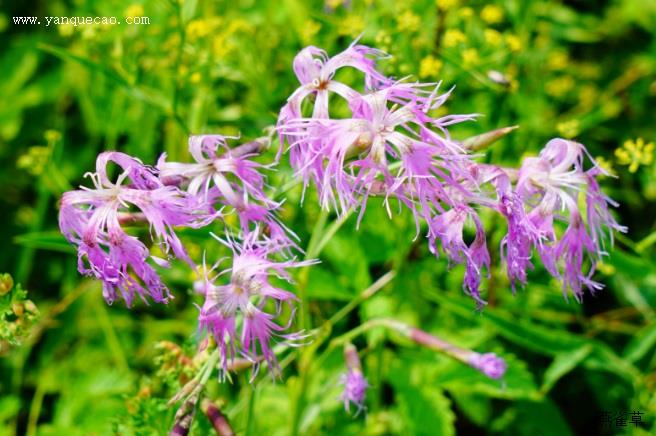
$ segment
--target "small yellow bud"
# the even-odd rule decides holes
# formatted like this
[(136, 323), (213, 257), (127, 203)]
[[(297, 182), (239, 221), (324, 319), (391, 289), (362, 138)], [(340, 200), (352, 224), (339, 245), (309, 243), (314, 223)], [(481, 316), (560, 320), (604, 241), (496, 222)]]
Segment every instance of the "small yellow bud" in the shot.
[(419, 72), (420, 79), (421, 78), (433, 77), (438, 75), (443, 66), (443, 62), (431, 55), (429, 55), (422, 59), (420, 63)]
[(450, 29), (445, 32), (443, 39), (444, 47), (454, 47), (461, 43), (465, 42), (466, 38), (465, 34), (461, 31), (457, 29)]
[(472, 66), (478, 63), (480, 59), (479, 56), (478, 51), (474, 48), (469, 48), (465, 50), (462, 53), (463, 62), (465, 66)]
[(653, 161), (654, 142), (645, 143), (644, 138), (638, 138), (635, 140), (627, 140), (621, 148), (616, 149), (614, 153), (619, 165), (627, 166), (630, 173), (635, 173), (641, 165), (651, 165)]
[(0, 277), (0, 296), (3, 296), (7, 294), (13, 287), (14, 283), (13, 279), (11, 275), (7, 273), (3, 273)]
[(482, 8), (480, 15), (482, 20), (489, 24), (496, 24), (502, 22), (504, 17), (503, 10), (499, 6), (493, 5), (487, 5)]
[(443, 10), (447, 10), (455, 8), (460, 5), (460, 1), (458, 0), (436, 0), (436, 4), (439, 9)]
[(485, 42), (490, 45), (495, 46), (496, 46), (500, 45), (502, 41), (502, 37), (501, 33), (494, 29), (488, 28), (484, 29), (484, 34)]
[(505, 39), (507, 44), (511, 51), (520, 51), (522, 47), (521, 39), (516, 35), (512, 34), (508, 34)]

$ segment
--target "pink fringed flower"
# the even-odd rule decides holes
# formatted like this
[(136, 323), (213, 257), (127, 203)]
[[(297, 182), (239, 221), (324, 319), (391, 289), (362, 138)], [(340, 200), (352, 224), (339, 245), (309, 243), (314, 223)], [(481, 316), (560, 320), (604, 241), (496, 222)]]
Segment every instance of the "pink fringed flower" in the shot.
[[(231, 239), (224, 240), (217, 238), (220, 242), (231, 248), (233, 252), (232, 267), (219, 274), (231, 273), (230, 282), (224, 285), (216, 285), (207, 277), (201, 290), (206, 298), (199, 317), (200, 327), (212, 334), (217, 343), (222, 357), (221, 366), (224, 375), (227, 370), (229, 361), (239, 354), (253, 361), (256, 375), (260, 361), (266, 361), (274, 374), (278, 370), (277, 361), (272, 349), (272, 344), (275, 337), (281, 338), (289, 345), (296, 345), (305, 337), (302, 332), (286, 333), (294, 316), (293, 309), (288, 323), (281, 325), (275, 321), (281, 314), (283, 303), (292, 307), (297, 298), (293, 293), (275, 286), (272, 282), (272, 278), (282, 279), (290, 283), (291, 279), (287, 270), (312, 265), (317, 261), (295, 261), (297, 260), (276, 261), (271, 259), (277, 254), (289, 248), (278, 241), (263, 238), (257, 229), (245, 235), (241, 243)], [(241, 327), (238, 332), (235, 325), (240, 325), (237, 317), (241, 317)], [(272, 307), (274, 311), (269, 313)]]
[[(60, 229), (66, 238), (78, 247), (78, 268), (81, 273), (95, 277), (103, 282), (103, 295), (110, 304), (120, 295), (130, 307), (136, 293), (147, 303), (148, 296), (157, 302), (166, 302), (170, 296), (168, 290), (148, 261), (151, 260), (160, 265), (166, 265), (166, 261), (150, 255), (148, 248), (137, 238), (126, 233), (120, 221), (142, 218), (149, 223), (152, 234), (164, 253), (169, 252), (193, 265), (179, 239), (173, 230), (173, 226), (186, 226), (197, 227), (207, 224), (208, 212), (192, 197), (171, 186), (164, 186), (156, 176), (154, 170), (145, 166), (138, 160), (117, 152), (106, 152), (98, 156), (96, 173), (88, 174), (93, 180), (94, 188), (83, 187), (79, 190), (65, 193), (62, 199), (59, 220)], [(107, 173), (108, 162), (114, 162), (122, 171), (115, 183), (110, 180)], [(137, 208), (141, 213), (130, 212), (132, 207)]]
[[(576, 299), (580, 300), (583, 294), (583, 286), (592, 291), (603, 287), (591, 279), (598, 260), (605, 252), (603, 248), (603, 237), (606, 232), (612, 235), (612, 231), (626, 232), (626, 228), (618, 224), (610, 214), (608, 205), (618, 205), (600, 192), (596, 179), (603, 172), (591, 158), (594, 167), (586, 172), (583, 168), (583, 160), (587, 152), (582, 144), (562, 139), (552, 139), (546, 145), (538, 157), (524, 159), (520, 170), (516, 189), (519, 196), (526, 206), (528, 219), (537, 230), (545, 241), (537, 244), (538, 252), (546, 268), (553, 276), (562, 280), (564, 293), (569, 288)], [(587, 224), (579, 208), (579, 200), (582, 196), (587, 209)], [(559, 236), (555, 223), (559, 221), (566, 224), (566, 229)], [(587, 274), (582, 271), (586, 258), (590, 266)]]
[(242, 231), (247, 232), (256, 226), (265, 227), (272, 239), (286, 239), (296, 236), (278, 220), (274, 211), (280, 206), (265, 195), (265, 180), (260, 171), (273, 165), (263, 165), (249, 160), (254, 154), (235, 155), (226, 143), (229, 138), (221, 135), (202, 135), (200, 136), (191, 136), (189, 140), (189, 150), (196, 163), (166, 162), (166, 154), (160, 158), (158, 165), (161, 180), (175, 182), (183, 185), (188, 193), (195, 196), (212, 207), (221, 206), (230, 206), (239, 217)]
[[(486, 244), (485, 233), (481, 221), (473, 209), (465, 206), (459, 206), (437, 216), (429, 223), (429, 247), (432, 253), (437, 254), (436, 242), (438, 239), (449, 260), (456, 263), (465, 263), (466, 269), (463, 286), (481, 307), (485, 302), (481, 299), (479, 289), (483, 269), (489, 270), (490, 259)], [(469, 246), (464, 242), (463, 233), (465, 224), (469, 218), (475, 226), (475, 239)]]
[(359, 93), (343, 83), (333, 80), (335, 73), (342, 68), (349, 67), (361, 71), (365, 76), (365, 85), (367, 89), (374, 89), (390, 83), (389, 79), (376, 70), (376, 59), (389, 56), (382, 51), (361, 45), (354, 41), (346, 50), (330, 58), (324, 50), (313, 46), (306, 47), (297, 54), (293, 62), (293, 69), (301, 85), (289, 98), (287, 103), (280, 111), (280, 121), (284, 123), (290, 119), (302, 117), (301, 106), (303, 101), (312, 95), (315, 99), (312, 116), (318, 118), (329, 118), (329, 101), (330, 93), (334, 93), (348, 100), (359, 97)]
[[(449, 139), (434, 133), (427, 133), (422, 117), (418, 116), (424, 105), (432, 106), (431, 102), (407, 102), (405, 106), (398, 106), (396, 102), (407, 99), (410, 88), (400, 83), (350, 101), (354, 117), (346, 119), (332, 119), (299, 118), (281, 126), (280, 130), (290, 138), (290, 149), (300, 148), (306, 157), (300, 166), (291, 161), (307, 186), (309, 180), (316, 182), (322, 207), (332, 207), (344, 214), (351, 208), (358, 207), (363, 214), (368, 195), (381, 193), (395, 196), (412, 209), (415, 216), (419, 215), (418, 206), (424, 206), (424, 216), (429, 216), (432, 208), (442, 209), (441, 204), (455, 204), (449, 195), (450, 191), (464, 191), (464, 187), (456, 179), (467, 177), (464, 164), (468, 160), (463, 149)], [(388, 166), (396, 161), (401, 165), (397, 171), (392, 171)]]

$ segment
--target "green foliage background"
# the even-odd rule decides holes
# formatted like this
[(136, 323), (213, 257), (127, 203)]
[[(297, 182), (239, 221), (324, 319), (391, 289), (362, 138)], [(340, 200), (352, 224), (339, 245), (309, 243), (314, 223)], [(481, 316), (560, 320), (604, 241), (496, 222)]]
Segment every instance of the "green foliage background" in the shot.
[[(432, 258), (407, 215), (388, 220), (381, 206), (372, 201), (359, 231), (352, 218), (343, 223), (319, 211), (312, 189), (301, 208), (298, 185), (285, 192), (284, 221), (300, 235), (304, 247), (313, 240), (322, 264), (296, 275), (298, 292), (304, 295), (304, 326), (323, 327), (326, 340), (300, 350), (283, 352), (283, 380), (275, 382), (263, 374), (250, 386), (248, 373), (237, 374), (229, 384), (209, 383), (207, 397), (220, 402), (238, 434), (541, 434), (654, 434), (656, 430), (656, 289), (655, 228), (656, 168), (647, 151), (628, 172), (625, 141), (656, 140), (656, 4), (655, 0), (503, 1), (328, 1), (131, 1), (127, 0), (3, 2), (0, 17), (0, 211), (0, 272), (8, 272), (29, 294), (2, 297), (3, 329), (0, 363), (0, 434), (167, 434), (176, 411), (165, 403), (198, 368), (195, 296), (191, 288), (194, 277), (182, 263), (163, 273), (177, 299), (167, 306), (107, 307), (97, 284), (78, 276), (74, 251), (57, 232), (57, 198), (83, 182), (82, 174), (93, 169), (96, 154), (104, 150), (121, 150), (152, 164), (163, 151), (173, 160), (189, 161), (186, 138), (189, 133), (240, 134), (245, 141), (262, 135), (296, 85), (290, 62), (300, 48), (311, 43), (336, 54), (362, 32), (363, 42), (388, 51), (395, 57), (381, 65), (385, 73), (458, 86), (446, 106), (451, 113), (484, 113), (478, 121), (453, 128), (453, 136), (460, 138), (516, 123), (521, 128), (492, 147), (482, 160), (512, 166), (556, 135), (578, 139), (619, 177), (604, 179), (604, 190), (622, 203), (617, 216), (631, 230), (619, 239), (596, 277), (608, 287), (580, 303), (564, 300), (560, 288), (537, 266), (527, 287), (513, 296), (493, 250), (493, 271), (484, 293), (490, 304), (481, 314), (461, 290), (462, 270)], [(479, 352), (495, 351), (509, 362), (504, 383), (490, 381), (472, 369), (378, 329), (357, 340), (370, 384), (367, 415), (347, 416), (339, 402), (339, 375), (344, 369), (340, 350), (325, 345), (367, 320), (381, 316), (397, 318)], [(14, 25), (12, 16), (149, 16), (150, 25), (82, 26)], [(325, 322), (387, 271), (396, 271), (393, 281), (333, 326)], [(27, 297), (40, 309), (17, 346), (10, 325), (24, 322), (14, 308)], [(602, 427), (601, 412), (643, 412), (641, 427)], [(221, 251), (204, 231), (186, 234), (194, 259)], [(503, 226), (486, 216), (491, 248), (503, 237)], [(269, 176), (272, 186), (282, 186), (292, 179), (286, 164)], [(192, 433), (210, 432), (208, 420), (199, 412)]]

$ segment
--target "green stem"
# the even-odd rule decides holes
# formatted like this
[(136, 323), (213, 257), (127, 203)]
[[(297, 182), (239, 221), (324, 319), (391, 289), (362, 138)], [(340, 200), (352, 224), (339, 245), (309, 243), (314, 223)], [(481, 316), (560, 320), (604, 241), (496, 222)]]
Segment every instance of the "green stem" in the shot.
[(330, 325), (334, 325), (347, 315), (364, 301), (372, 296), (390, 282), (395, 276), (395, 271), (389, 271), (381, 277), (359, 295), (342, 308), (327, 321)]
[(36, 388), (36, 390), (30, 406), (26, 436), (35, 436), (37, 433), (38, 420), (42, 406), (45, 393), (45, 390), (42, 383), (39, 383)]
[[(306, 268), (301, 271), (298, 286), (298, 290), (301, 308), (299, 316), (299, 324), (302, 329), (308, 330), (312, 328), (309, 310), (309, 303), (307, 295), (307, 288), (309, 280), (309, 269)], [(314, 259), (318, 254), (316, 247), (319, 243), (319, 241), (327, 220), (329, 212), (322, 209), (315, 225), (306, 251), (305, 260)]]
[[(35, 209), (35, 218), (29, 228), (28, 233), (33, 233), (42, 229), (48, 207), (50, 196), (50, 194), (47, 188), (43, 182), (44, 179), (42, 175), (38, 180), (37, 187), (37, 203)], [(33, 260), (35, 252), (35, 248), (25, 247), (21, 251), (19, 256), (16, 274), (14, 275), (16, 283), (21, 283), (25, 285), (32, 269)]]
[(96, 297), (98, 296), (94, 294), (91, 296), (94, 302), (98, 316), (98, 320), (105, 335), (109, 347), (112, 353), (112, 355), (120, 369), (126, 373), (130, 371), (129, 363), (121, 345), (115, 330), (109, 317), (106, 306), (102, 300)]
[(246, 436), (250, 436), (253, 432), (254, 410), (255, 406), (256, 390), (256, 386), (251, 387), (251, 394), (249, 400), (247, 416), (246, 428), (244, 434)]

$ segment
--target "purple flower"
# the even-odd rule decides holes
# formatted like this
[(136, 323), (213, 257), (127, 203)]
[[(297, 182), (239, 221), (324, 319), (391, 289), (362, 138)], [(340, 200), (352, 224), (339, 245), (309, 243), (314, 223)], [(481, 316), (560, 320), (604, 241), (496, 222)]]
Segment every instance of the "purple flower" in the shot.
[(195, 196), (212, 207), (218, 205), (231, 207), (237, 214), (240, 220), (242, 231), (247, 232), (251, 230), (257, 225), (266, 229), (270, 237), (288, 240), (290, 235), (295, 238), (294, 234), (279, 221), (274, 212), (280, 206), (265, 195), (265, 180), (260, 171), (272, 165), (263, 165), (249, 160), (253, 154), (235, 156), (227, 144), (227, 139), (233, 139), (219, 135), (202, 135), (200, 136), (191, 136), (189, 140), (189, 150), (196, 163), (167, 162), (165, 154), (159, 159), (158, 166), (161, 180), (181, 182), (188, 193)]
[[(330, 94), (336, 94), (349, 102), (360, 97), (360, 93), (347, 85), (333, 79), (337, 70), (347, 67), (352, 68), (364, 73), (365, 77), (364, 81), (366, 89), (372, 89), (389, 84), (390, 80), (376, 70), (375, 62), (377, 58), (388, 57), (384, 52), (358, 44), (356, 39), (345, 51), (330, 58), (324, 50), (313, 46), (305, 47), (295, 58), (293, 64), (294, 71), (301, 85), (288, 99), (287, 103), (281, 108), (278, 118), (278, 126), (282, 128), (280, 135), (281, 145), (278, 158), (283, 149), (283, 143), (294, 131), (289, 122), (303, 117), (302, 103), (310, 97), (314, 97), (314, 104), (311, 118), (328, 119)], [(294, 168), (298, 169), (306, 166), (307, 161), (313, 157), (312, 150), (305, 147), (293, 147), (290, 151), (290, 160)]]
[[(540, 239), (537, 243), (538, 252), (543, 263), (550, 274), (562, 281), (565, 295), (569, 288), (577, 300), (581, 300), (584, 286), (592, 292), (603, 287), (591, 279), (596, 267), (597, 261), (605, 254), (603, 236), (607, 232), (612, 235), (612, 231), (626, 232), (626, 228), (618, 224), (610, 214), (608, 205), (618, 205), (601, 193), (595, 178), (603, 172), (590, 157), (594, 167), (586, 172), (583, 168), (583, 161), (587, 152), (582, 144), (562, 139), (551, 139), (537, 158), (525, 158), (518, 174), (516, 192), (528, 210), (527, 217), (539, 234)], [(583, 218), (583, 214), (579, 209), (579, 201), (582, 197), (586, 206), (587, 214), (587, 224)], [(585, 258), (591, 264), (587, 274), (582, 271)], [(559, 233), (557, 222), (564, 223), (565, 230)]]
[[(147, 303), (147, 296), (158, 302), (167, 302), (170, 294), (153, 267), (149, 264), (149, 260), (163, 266), (167, 265), (166, 261), (150, 255), (148, 248), (137, 238), (127, 234), (121, 225), (121, 219), (136, 216), (129, 210), (132, 206), (139, 210), (141, 215), (150, 225), (151, 234), (158, 243), (163, 252), (185, 260), (193, 265), (172, 227), (177, 226), (199, 227), (206, 224), (209, 216), (206, 210), (193, 198), (173, 187), (162, 185), (152, 168), (146, 167), (138, 160), (119, 152), (106, 152), (98, 156), (96, 173), (88, 174), (95, 184), (93, 189), (83, 187), (79, 190), (63, 194), (59, 216), (60, 229), (68, 241), (78, 246), (78, 270), (83, 274), (95, 277), (103, 282), (103, 295), (110, 304), (120, 295), (130, 307), (136, 293)], [(107, 164), (112, 161), (123, 170), (114, 183), (110, 180), (107, 173)]]
[[(429, 247), (432, 253), (437, 256), (436, 240), (440, 240), (442, 248), (450, 261), (457, 263), (466, 263), (466, 271), (463, 286), (481, 307), (485, 302), (480, 298), (479, 287), (483, 268), (489, 270), (490, 259), (486, 244), (485, 232), (478, 216), (472, 208), (462, 205), (436, 216), (429, 224)], [(473, 242), (468, 245), (464, 242), (463, 234), (465, 222), (469, 219), (475, 224), (475, 237)]]
[(483, 354), (472, 352), (468, 359), (468, 363), (474, 368), (480, 371), (488, 377), (494, 379), (498, 379), (504, 376), (507, 369), (507, 365), (505, 361), (493, 353), (487, 353)]
[[(290, 149), (303, 149), (304, 160), (298, 161), (292, 160), (292, 164), (307, 186), (310, 180), (316, 182), (322, 207), (327, 208), (331, 207), (345, 214), (350, 208), (359, 207), (362, 214), (368, 197), (373, 194), (393, 195), (413, 210), (414, 216), (419, 217), (417, 206), (423, 205), (425, 209), (436, 208), (441, 209), (441, 203), (455, 204), (449, 193), (453, 191), (466, 191), (457, 179), (467, 177), (464, 163), (468, 161), (464, 151), (456, 143), (435, 133), (428, 133), (424, 123), (425, 116), (418, 116), (426, 105), (432, 107), (432, 103), (411, 101), (400, 107), (397, 103), (408, 99), (410, 90), (404, 83), (396, 85), (360, 97), (349, 102), (354, 116), (348, 119), (298, 118), (280, 126), (280, 130), (290, 138)], [(395, 174), (388, 166), (396, 161), (400, 162), (400, 168)]]
[(340, 382), (344, 387), (340, 399), (344, 404), (345, 410), (350, 413), (350, 405), (352, 404), (357, 407), (356, 415), (365, 409), (365, 399), (366, 391), (369, 386), (363, 374), (361, 365), (357, 350), (353, 345), (349, 343), (344, 347), (344, 355), (347, 368), (347, 372), (340, 377)]
[(367, 89), (374, 89), (390, 83), (389, 79), (376, 70), (375, 59), (389, 56), (382, 51), (358, 44), (356, 40), (344, 51), (330, 58), (324, 50), (313, 46), (306, 47), (297, 54), (293, 62), (293, 69), (301, 85), (290, 97), (280, 113), (283, 122), (288, 119), (301, 117), (301, 103), (312, 94), (315, 98), (313, 117), (320, 118), (329, 118), (329, 93), (335, 93), (348, 100), (357, 97), (359, 93), (343, 83), (333, 80), (336, 71), (342, 68), (351, 67), (365, 74), (365, 85)]
[(429, 333), (419, 329), (396, 322), (392, 323), (393, 328), (411, 339), (418, 344), (433, 350), (444, 353), (469, 365), (491, 378), (496, 379), (503, 377), (507, 368), (506, 362), (494, 353), (488, 353), (482, 354), (469, 349), (461, 348)]
[(344, 386), (344, 388), (339, 400), (344, 402), (345, 410), (350, 413), (350, 405), (352, 404), (357, 408), (356, 415), (365, 409), (364, 403), (365, 399), (366, 391), (369, 386), (362, 372), (358, 370), (349, 369), (349, 371), (341, 376), (340, 381)]
[[(272, 342), (275, 336), (281, 338), (290, 345), (295, 346), (305, 337), (302, 332), (284, 333), (289, 327), (294, 316), (293, 309), (289, 318), (289, 322), (284, 325), (277, 324), (275, 319), (281, 314), (282, 304), (292, 305), (298, 299), (293, 293), (275, 286), (271, 281), (271, 277), (291, 282), (287, 269), (313, 265), (315, 261), (296, 261), (295, 259), (277, 262), (271, 258), (276, 254), (282, 252), (288, 248), (279, 241), (264, 238), (257, 229), (245, 235), (241, 243), (229, 238), (226, 240), (215, 238), (233, 250), (233, 259), (231, 268), (223, 271), (219, 276), (228, 273), (232, 274), (229, 281), (226, 285), (215, 285), (214, 281), (219, 277), (212, 279), (206, 276), (200, 289), (206, 298), (199, 317), (200, 329), (208, 331), (215, 338), (221, 354), (221, 366), (224, 375), (227, 370), (228, 361), (233, 359), (237, 353), (253, 361), (256, 375), (261, 360), (268, 362), (273, 374), (277, 372), (277, 361), (272, 349)], [(239, 333), (235, 326), (240, 324), (236, 319), (241, 315), (242, 322)], [(270, 301), (276, 310), (272, 313), (268, 313)]]
[(514, 191), (509, 174), (500, 168), (493, 165), (476, 164), (472, 168), (473, 177), (480, 186), (490, 183), (496, 192), (497, 196), (496, 202), (491, 203), (485, 198), (475, 200), (479, 204), (496, 210), (507, 220), (507, 234), (501, 239), (500, 249), (501, 259), (505, 262), (507, 274), (513, 291), (515, 293), (517, 281), (523, 286), (527, 283), (527, 271), (534, 268), (531, 261), (533, 247), (541, 243), (541, 234), (533, 225), (526, 215), (523, 202), (519, 195)]

